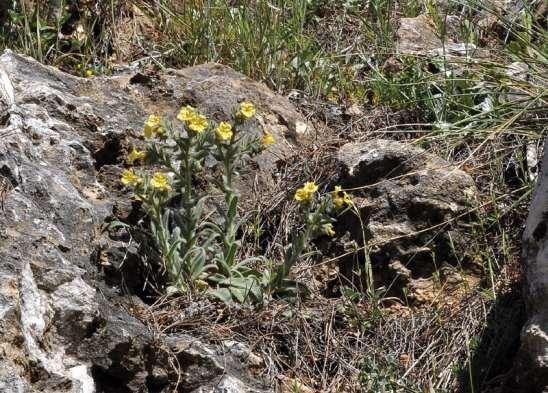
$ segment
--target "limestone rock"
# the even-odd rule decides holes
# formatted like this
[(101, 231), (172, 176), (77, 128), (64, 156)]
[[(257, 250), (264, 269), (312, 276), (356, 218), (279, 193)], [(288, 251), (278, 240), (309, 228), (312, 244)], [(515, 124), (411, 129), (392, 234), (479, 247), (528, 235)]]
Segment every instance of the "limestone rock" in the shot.
[[(466, 222), (476, 203), (476, 187), (471, 177), (446, 161), (418, 147), (390, 140), (373, 140), (368, 142), (343, 145), (339, 151), (338, 159), (342, 168), (341, 185), (348, 190), (361, 216), (379, 286), (393, 283), (392, 289), (406, 290), (410, 299), (418, 302), (425, 301), (424, 288), (431, 287), (435, 272), (439, 272), (442, 280), (447, 277), (454, 281), (451, 272), (444, 273), (444, 267), (450, 268), (466, 261)], [(346, 214), (338, 223), (337, 233), (349, 232), (351, 239), (363, 243), (362, 226), (354, 214)], [(459, 250), (460, 260), (456, 259), (453, 247)], [(401, 292), (396, 291), (395, 295), (402, 296)]]
[(216, 347), (202, 343), (194, 338), (183, 334), (170, 336), (167, 340), (168, 344), (177, 358), (181, 369), (182, 384), (185, 386), (185, 390), (194, 393), (265, 393), (269, 392), (264, 387), (249, 379), (245, 371), (249, 361), (255, 357), (247, 346), (241, 343), (225, 342), (221, 347)]
[[(401, 55), (415, 55), (426, 56), (429, 58), (440, 58), (451, 59), (464, 57), (477, 59), (487, 57), (488, 53), (483, 49), (477, 48), (475, 44), (464, 42), (459, 42), (460, 17), (453, 15), (448, 15), (444, 20), (446, 32), (446, 36), (443, 41), (436, 30), (434, 23), (427, 15), (422, 14), (413, 18), (401, 18), (399, 27), (397, 31), (397, 53)], [(449, 68), (456, 68), (453, 66), (445, 66)]]
[(428, 16), (424, 15), (420, 15), (413, 18), (400, 18), (400, 25), (397, 31), (397, 53), (410, 55), (417, 54), (425, 54), (429, 51), (441, 47), (442, 43), (436, 32), (434, 25)]
[[(68, 75), (7, 50), (0, 58), (1, 105), (4, 121), (0, 128), (0, 171), (2, 208), (0, 212), (0, 391), (33, 393), (156, 392), (172, 391), (177, 381), (177, 373), (170, 367), (167, 337), (153, 335), (144, 323), (126, 310), (147, 307), (137, 299), (123, 295), (118, 281), (104, 274), (114, 255), (101, 253), (104, 245), (122, 243), (101, 230), (107, 218), (126, 209), (128, 199), (119, 186), (119, 176), (128, 146), (140, 143), (143, 122), (151, 111), (173, 116), (182, 104), (193, 103), (211, 115), (224, 116), (239, 99), (255, 99), (266, 125), (288, 149), (292, 143), (284, 142), (293, 122), (304, 121), (286, 101), (229, 69), (212, 65), (194, 67), (181, 73), (171, 71), (151, 77), (131, 75), (85, 79)], [(238, 373), (233, 374), (232, 358), (216, 352), (201, 354), (199, 363), (193, 353), (181, 347), (176, 356), (187, 359), (186, 368), (204, 376), (193, 388), (212, 387), (222, 374), (227, 391), (240, 391), (260, 385), (247, 375), (241, 361), (236, 361)], [(207, 93), (213, 91), (227, 99), (225, 105), (220, 97), (209, 106)], [(218, 365), (212, 375), (207, 367), (214, 362)]]
[(523, 237), (523, 244), (522, 259), (525, 267), (526, 283), (524, 294), (526, 302), (528, 319), (522, 330), (521, 339), (521, 346), (516, 363), (517, 371), (516, 384), (524, 391), (533, 393), (538, 392), (545, 392), (548, 385), (548, 138), (545, 143), (542, 170), (538, 178), (535, 193), (531, 205)]

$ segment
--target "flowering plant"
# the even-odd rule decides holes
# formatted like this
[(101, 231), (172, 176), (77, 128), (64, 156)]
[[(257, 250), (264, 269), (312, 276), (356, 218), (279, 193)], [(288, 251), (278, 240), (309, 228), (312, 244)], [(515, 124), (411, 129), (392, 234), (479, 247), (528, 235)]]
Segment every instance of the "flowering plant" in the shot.
[(336, 220), (332, 217), (343, 212), (354, 205), (348, 195), (340, 186), (336, 186), (334, 190), (329, 194), (321, 195), (317, 192), (319, 188), (313, 180), (305, 183), (301, 188), (297, 189), (294, 195), (294, 200), (298, 202), (300, 206), (301, 213), (304, 218), (304, 227), (294, 235), (289, 246), (286, 250), (283, 263), (269, 273), (266, 288), (270, 294), (277, 293), (282, 293), (295, 290), (294, 283), (287, 278), (290, 270), (308, 246), (311, 240), (319, 236), (325, 235), (331, 237), (336, 235), (333, 224)]
[[(143, 133), (147, 146), (145, 150), (132, 149), (127, 158), (130, 165), (144, 161), (160, 169), (149, 175), (145, 170), (138, 174), (134, 168), (129, 168), (122, 172), (121, 182), (132, 189), (137, 199), (141, 201), (150, 219), (150, 230), (172, 288), (181, 291), (186, 291), (207, 288), (212, 284), (223, 297), (229, 296), (244, 302), (249, 295), (257, 292), (254, 287), (258, 286), (254, 272), (247, 268), (248, 261), (236, 262), (238, 244), (236, 240), (238, 194), (232, 185), (239, 166), (245, 158), (255, 156), (274, 142), (273, 136), (266, 132), (262, 138), (247, 138), (240, 133), (242, 125), (255, 115), (255, 106), (249, 102), (243, 102), (234, 114), (231, 122), (221, 122), (216, 126), (209, 121), (206, 116), (191, 106), (181, 108), (177, 115), (177, 123), (169, 122), (156, 115), (150, 115), (145, 122)], [(222, 178), (217, 185), (223, 191), (225, 206), (218, 209), (223, 223), (203, 222), (203, 207), (208, 196), (195, 187), (195, 179), (204, 169), (205, 160), (208, 156), (214, 158), (222, 167)]]
[[(132, 149), (127, 158), (129, 165), (145, 162), (158, 169), (150, 173), (146, 171), (136, 171), (132, 166), (123, 172), (121, 178), (123, 185), (132, 188), (136, 198), (141, 201), (150, 221), (150, 233), (159, 254), (172, 289), (184, 292), (206, 290), (225, 301), (252, 302), (262, 301), (265, 295), (269, 296), (288, 288), (288, 273), (313, 237), (319, 234), (334, 235), (333, 220), (329, 215), (331, 210), (341, 207), (349, 201), (340, 188), (335, 190), (333, 194), (318, 198), (318, 186), (313, 182), (308, 182), (295, 193), (295, 200), (300, 204), (305, 220), (305, 227), (294, 239), (287, 251), (283, 262), (271, 270), (261, 273), (250, 267), (251, 262), (264, 261), (264, 257), (252, 257), (240, 261), (237, 257), (240, 245), (237, 236), (238, 227), (237, 210), (239, 195), (233, 183), (244, 161), (257, 155), (275, 142), (274, 137), (269, 133), (264, 133), (262, 137), (246, 137), (241, 131), (243, 125), (256, 114), (255, 106), (249, 102), (242, 102), (234, 113), (231, 120), (214, 124), (195, 108), (188, 106), (181, 108), (177, 115), (177, 123), (169, 122), (156, 115), (149, 116), (144, 125), (143, 135), (147, 143), (145, 150)], [(204, 218), (203, 209), (208, 194), (195, 186), (195, 180), (204, 171), (205, 161), (210, 156), (221, 168), (222, 176), (213, 179), (214, 183), (224, 196), (224, 204), (218, 204), (220, 223)]]

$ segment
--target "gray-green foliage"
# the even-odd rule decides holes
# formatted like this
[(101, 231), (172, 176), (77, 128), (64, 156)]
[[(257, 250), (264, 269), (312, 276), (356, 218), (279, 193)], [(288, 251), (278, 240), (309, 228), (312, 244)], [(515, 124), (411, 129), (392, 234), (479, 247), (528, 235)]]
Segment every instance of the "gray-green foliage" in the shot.
[[(284, 260), (264, 268), (268, 261), (261, 255), (240, 259), (241, 244), (237, 236), (239, 226), (243, 224), (238, 217), (239, 194), (233, 185), (241, 165), (258, 154), (269, 145), (268, 138), (249, 137), (240, 131), (254, 110), (250, 103), (244, 103), (252, 107), (245, 116), (243, 109), (235, 113), (231, 123), (222, 122), (216, 128), (207, 123), (206, 118), (191, 107), (182, 108), (180, 125), (162, 121), (157, 117), (151, 116), (145, 125), (145, 135), (148, 141), (146, 152), (133, 151), (130, 155), (133, 159), (146, 157), (147, 162), (160, 169), (151, 176), (145, 171), (136, 175), (133, 169), (126, 170), (122, 177), (122, 183), (134, 187), (134, 194), (141, 200), (150, 219), (150, 233), (164, 266), (171, 288), (176, 291), (189, 292), (208, 289), (211, 294), (225, 301), (236, 301), (242, 303), (256, 303), (277, 295), (287, 295), (295, 292), (296, 286), (288, 277), (289, 271), (307, 247), (310, 240), (322, 233), (332, 233), (330, 213), (334, 208), (330, 194), (319, 198), (315, 188), (301, 204), (304, 225), (294, 238), (285, 255)], [(204, 171), (205, 161), (208, 157), (214, 160), (222, 170), (219, 176)], [(217, 205), (216, 214), (204, 215), (204, 207), (207, 203)], [(202, 190), (195, 185), (198, 178), (207, 179), (209, 185)], [(223, 194), (222, 202), (214, 198), (211, 186)], [(256, 269), (256, 265), (263, 266), (262, 270)]]

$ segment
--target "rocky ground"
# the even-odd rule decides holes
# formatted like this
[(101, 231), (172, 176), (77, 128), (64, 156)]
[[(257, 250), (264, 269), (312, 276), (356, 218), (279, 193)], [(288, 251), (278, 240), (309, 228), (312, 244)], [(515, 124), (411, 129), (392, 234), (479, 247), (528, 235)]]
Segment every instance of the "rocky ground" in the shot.
[[(494, 106), (501, 117), (489, 124), (455, 119), (455, 128), (423, 116), (428, 106), (418, 101), (415, 111), (393, 100), (379, 103), (388, 87), (368, 90), (358, 103), (339, 85), (340, 97), (315, 96), (302, 89), (286, 89), (283, 95), (225, 65), (211, 63), (175, 69), (154, 66), (156, 61), (135, 62), (86, 78), (69, 74), (73, 65), (48, 66), (7, 49), (0, 57), (0, 392), (337, 392), (341, 391), (390, 392), (542, 392), (548, 386), (547, 333), (547, 170), (541, 169), (547, 91), (535, 60), (498, 59), (497, 71), (484, 71), (482, 89), (506, 75), (504, 91), (496, 96), (503, 103), (492, 103), (487, 92), (466, 105)], [(341, 184), (355, 203), (357, 214), (347, 212), (337, 219), (334, 238), (321, 237), (291, 271), (291, 278), (307, 289), (298, 299), (276, 299), (257, 307), (222, 303), (202, 294), (169, 297), (158, 265), (147, 258), (146, 244), (123, 225), (144, 226), (144, 211), (119, 181), (130, 148), (143, 145), (142, 122), (153, 112), (172, 119), (182, 105), (193, 105), (216, 121), (226, 120), (242, 100), (254, 101), (259, 114), (245, 132), (270, 131), (278, 142), (243, 169), (237, 185), (242, 201), (239, 216), (247, 224), (240, 235), (245, 256), (259, 253), (280, 261), (291, 233), (298, 228), (297, 209), (291, 195), (305, 181), (315, 179), (324, 193)], [(403, 17), (399, 6), (394, 52), (382, 65), (384, 77), (408, 73), (407, 56), (426, 60), (422, 67), (464, 78), (493, 58), (490, 34), (470, 42), (464, 40), (455, 8), (439, 3), (445, 14), (446, 37), (441, 37), (431, 14)], [(116, 57), (135, 57), (136, 43), (119, 33)], [(155, 35), (151, 18), (134, 10), (137, 31), (144, 37)], [(368, 293), (360, 271), (368, 258), (372, 263), (375, 294)], [(478, 23), (498, 33), (501, 20), (480, 12), (473, 14)], [(331, 37), (334, 17), (319, 7), (318, 16), (326, 25), (317, 35)], [(349, 12), (344, 22), (350, 38), (356, 17)], [(355, 92), (370, 77), (357, 74)], [(401, 79), (401, 88), (418, 83)], [(546, 15), (540, 6), (536, 17)], [(7, 15), (0, 7), (0, 20)]]

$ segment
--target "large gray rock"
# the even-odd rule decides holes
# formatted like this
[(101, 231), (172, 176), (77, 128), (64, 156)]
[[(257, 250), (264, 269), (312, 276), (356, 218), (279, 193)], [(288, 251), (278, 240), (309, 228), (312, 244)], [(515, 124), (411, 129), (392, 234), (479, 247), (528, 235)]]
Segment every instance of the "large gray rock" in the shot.
[(526, 283), (524, 293), (526, 302), (528, 319), (522, 330), (521, 339), (521, 347), (517, 359), (516, 365), (518, 373), (516, 379), (517, 385), (524, 391), (534, 393), (548, 391), (548, 138), (545, 143), (542, 170), (538, 178), (535, 193), (531, 205), (523, 237), (523, 249), (522, 256), (525, 269)]
[[(445, 31), (443, 37), (440, 36), (441, 32), (437, 31), (434, 21), (427, 15), (422, 14), (418, 16), (410, 18), (401, 18), (396, 35), (397, 40), (396, 45), (397, 53), (401, 55), (424, 56), (434, 59), (438, 58), (448, 60), (454, 60), (461, 58), (458, 62), (462, 61), (462, 58), (479, 58), (487, 57), (488, 54), (482, 49), (477, 48), (473, 43), (459, 42), (461, 18), (455, 15), (449, 15), (445, 17), (443, 22)], [(444, 64), (447, 69), (460, 68), (455, 65), (451, 66)]]
[(420, 54), (424, 55), (429, 51), (438, 48), (442, 46), (442, 42), (436, 31), (434, 23), (427, 15), (421, 15), (411, 18), (401, 18), (399, 22), (399, 27), (396, 34), (397, 40), (397, 52), (400, 54), (413, 55)]
[[(172, 116), (188, 100), (211, 115), (222, 115), (240, 98), (254, 99), (262, 114), (260, 119), (275, 134), (281, 146), (277, 152), (283, 156), (283, 149), (291, 146), (284, 136), (297, 138), (295, 124), (303, 121), (287, 102), (257, 84), (226, 68), (214, 65), (194, 67), (180, 74), (174, 71), (151, 78), (137, 75), (86, 79), (74, 77), (7, 51), (0, 58), (0, 116), (3, 120), (0, 131), (0, 198), (2, 202), (0, 213), (0, 392), (171, 392), (181, 375), (191, 377), (195, 391), (257, 391), (240, 358), (235, 360), (224, 351), (218, 353), (210, 349), (197, 356), (196, 351), (175, 345), (181, 338), (167, 338), (150, 331), (143, 322), (127, 310), (144, 310), (147, 306), (134, 297), (124, 296), (119, 284), (104, 268), (116, 264), (116, 254), (108, 247), (124, 243), (101, 231), (106, 219), (114, 214), (131, 214), (131, 207), (119, 184), (119, 176), (128, 146), (139, 142), (143, 121), (150, 112), (159, 112)], [(219, 99), (214, 108), (208, 106), (207, 92), (200, 90), (214, 79), (218, 95), (223, 91), (227, 99), (226, 108)], [(178, 357), (181, 370), (175, 370), (170, 367), (170, 356)], [(230, 93), (237, 83), (237, 98)], [(193, 348), (204, 344), (196, 341)]]
[[(395, 296), (404, 296), (417, 303), (433, 301), (436, 296), (435, 288), (441, 279), (448, 287), (468, 279), (461, 273), (478, 269), (471, 257), (467, 256), (466, 229), (476, 205), (477, 191), (473, 180), (469, 175), (442, 159), (418, 147), (390, 140), (373, 140), (368, 142), (343, 145), (339, 151), (338, 159), (342, 168), (341, 185), (347, 189), (360, 213), (374, 269), (377, 287), (386, 286)], [(337, 234), (347, 232), (352, 240), (363, 243), (362, 228), (355, 214), (347, 213), (338, 223)], [(356, 269), (352, 262), (346, 273)]]

